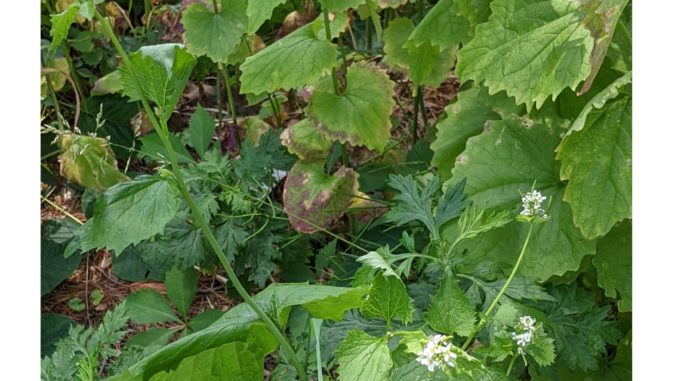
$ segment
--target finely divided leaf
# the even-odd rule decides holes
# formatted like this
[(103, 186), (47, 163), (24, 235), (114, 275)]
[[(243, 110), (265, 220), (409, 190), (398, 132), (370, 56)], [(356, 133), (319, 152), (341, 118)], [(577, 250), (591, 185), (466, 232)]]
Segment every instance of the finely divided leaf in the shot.
[(247, 29), (246, 0), (221, 0), (220, 9), (218, 13), (201, 2), (195, 2), (189, 5), (183, 13), (181, 21), (185, 29), (185, 36), (188, 52), (198, 56), (205, 55), (215, 62), (227, 63), (229, 56), (239, 44)]
[(558, 148), (558, 158), (562, 163), (560, 174), (561, 178), (568, 181), (563, 200), (571, 205), (575, 224), (587, 238), (591, 239), (605, 234), (620, 220), (631, 217), (632, 192), (631, 153), (631, 99), (626, 96), (612, 102), (608, 102), (603, 109), (592, 111), (588, 114), (584, 128), (566, 137)]
[(476, 320), (476, 312), (469, 302), (465, 294), (459, 287), (455, 279), (449, 276), (443, 279), (437, 292), (432, 298), (430, 307), (426, 314), (426, 321), (433, 330), (449, 335), (456, 334), (462, 336), (466, 336), (470, 335), (474, 328)]
[(491, 94), (504, 90), (511, 96), (515, 97), (518, 104), (525, 103), (529, 111), (535, 102), (538, 109), (549, 96), (554, 98), (564, 89), (568, 87), (573, 89), (590, 74), (589, 57), (593, 48), (593, 39), (587, 29), (583, 26), (581, 16), (577, 12), (578, 2), (566, 0), (497, 0), (491, 3), (492, 13), (487, 23), (478, 25), (475, 37), (461, 49), (458, 55), (457, 73), (462, 80), (484, 81)]
[(166, 224), (175, 216), (179, 203), (179, 192), (174, 182), (158, 176), (150, 176), (144, 175), (137, 177), (134, 181), (118, 184), (106, 190), (102, 196), (96, 201), (93, 218), (88, 221), (82, 238), (83, 242), (83, 250), (106, 247), (119, 255), (123, 249), (130, 245), (152, 237), (156, 234), (162, 233)]
[(373, 337), (365, 333), (358, 329), (350, 331), (337, 350), (335, 355), (339, 363), (339, 367), (338, 372), (341, 381), (387, 381), (390, 372), (393, 366), (393, 362), (391, 356), (385, 337)]
[(385, 320), (389, 326), (394, 318), (398, 318), (402, 322), (406, 324), (412, 320), (413, 307), (412, 300), (408, 295), (404, 284), (400, 278), (392, 276), (386, 276), (380, 273), (375, 277), (369, 290), (368, 297), (362, 307), (362, 311), (365, 316), (372, 317), (379, 317)]
[(315, 119), (322, 134), (330, 140), (338, 140), (342, 142), (347, 142), (354, 146), (365, 146), (370, 149), (381, 151), (385, 148), (390, 135), (391, 124), (390, 117), (395, 103), (393, 99), (394, 93), (394, 84), (385, 72), (372, 63), (358, 62), (348, 68), (346, 76), (346, 87), (341, 95), (335, 93), (331, 80), (327, 77), (317, 86), (312, 95), (308, 109), (311, 117)]
[(606, 296), (619, 300), (618, 307), (621, 312), (627, 312), (632, 310), (632, 227), (630, 220), (626, 220), (612, 229), (607, 235), (598, 240), (598, 247), (596, 255), (593, 260), (593, 264), (596, 270), (598, 282), (599, 286), (605, 290)]
[(297, 231), (309, 234), (314, 232), (321, 228), (327, 228), (337, 219), (341, 216), (352, 200), (353, 195), (357, 193), (358, 176), (352, 169), (342, 167), (330, 176), (323, 172), (323, 163), (298, 161), (289, 172), (285, 184), (283, 195), (284, 210), (288, 215), (290, 222)]
[(440, 182), (438, 177), (434, 177), (426, 183), (421, 190), (415, 178), (410, 175), (406, 177), (399, 175), (391, 175), (389, 181), (389, 185), (400, 192), (392, 199), (398, 203), (394, 204), (385, 217), (388, 221), (396, 224), (401, 225), (417, 220), (423, 223), (432, 234), (437, 233), (437, 224), (432, 209), (433, 198), (440, 192)]
[(432, 164), (436, 166), (442, 180), (450, 179), (452, 169), (458, 156), (464, 151), (468, 138), (480, 134), (487, 125), (488, 120), (498, 120), (513, 113), (519, 113), (521, 108), (515, 105), (514, 100), (510, 98), (503, 92), (490, 96), (486, 88), (476, 86), (458, 93), (456, 101), (445, 108), (446, 118), (437, 123), (436, 140), (430, 145), (433, 152)]

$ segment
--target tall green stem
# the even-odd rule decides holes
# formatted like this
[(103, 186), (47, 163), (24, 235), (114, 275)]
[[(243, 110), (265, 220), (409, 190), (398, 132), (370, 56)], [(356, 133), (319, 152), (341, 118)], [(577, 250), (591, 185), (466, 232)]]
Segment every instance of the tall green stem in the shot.
[(507, 370), (506, 375), (507, 376), (509, 376), (512, 370), (518, 356), (516, 354), (512, 359)]
[(222, 107), (221, 84), (221, 73), (219, 69), (219, 67), (217, 67), (216, 78), (216, 91), (217, 111), (218, 127), (222, 129), (222, 123), (223, 119), (222, 114)]
[(530, 225), (527, 236), (524, 242), (522, 249), (510, 275), (502, 288), (488, 308), (481, 316), (481, 318), (471, 334), (463, 345), (461, 350), (466, 350), (476, 335), (486, 322), (489, 315), (496, 306), (515, 276), (522, 261), (532, 234), (534, 223), (530, 221)]
[[(327, 9), (323, 9), (323, 13), (325, 29), (326, 38), (328, 42), (331, 42), (332, 38), (331, 34), (331, 30), (329, 17), (329, 13)], [(335, 93), (335, 94), (340, 95), (339, 89), (339, 85), (336, 68), (332, 68), (332, 77)]]
[[(216, 254), (237, 292), (264, 323), (277, 340), (297, 371), (300, 380), (304, 381), (308, 380), (306, 372), (290, 344), (279, 328), (272, 320), (256, 303), (242, 285), (209, 227), (204, 219), (183, 180), (177, 161), (175, 152), (169, 140), (169, 133), (165, 122), (159, 123), (142, 90), (142, 86), (134, 71), (130, 70), (133, 80), (141, 95), (141, 100), (145, 111), (167, 150), (172, 170), (180, 192), (191, 210), (194, 222), (201, 230), (206, 239)], [(95, 15), (114, 45), (125, 65), (132, 68), (133, 66), (126, 52), (125, 52), (108, 22), (99, 12), (95, 10)]]
[(220, 63), (218, 65), (223, 74), (224, 78), (224, 83), (227, 95), (227, 98), (229, 106), (229, 112), (234, 124), (236, 133), (236, 141), (239, 147), (240, 143), (240, 137), (238, 132), (237, 113), (236, 109), (232, 90), (230, 82), (230, 77), (228, 69), (228, 66), (225, 66)]

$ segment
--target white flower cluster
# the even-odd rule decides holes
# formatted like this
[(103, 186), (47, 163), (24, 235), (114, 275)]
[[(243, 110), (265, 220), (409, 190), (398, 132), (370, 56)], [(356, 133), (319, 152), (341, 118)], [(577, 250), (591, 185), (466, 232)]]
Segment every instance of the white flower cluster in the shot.
[(445, 342), (446, 337), (442, 335), (436, 335), (431, 337), (422, 351), (418, 354), (417, 361), (421, 364), (427, 367), (429, 372), (433, 372), (438, 368), (442, 369), (446, 366), (455, 367), (454, 361), (457, 357), (456, 353), (452, 352), (451, 344)]
[(542, 204), (547, 198), (540, 193), (538, 190), (533, 190), (522, 196), (522, 202), (523, 210), (521, 211), (521, 215), (527, 217), (538, 217), (544, 219), (549, 218), (542, 206)]
[(532, 342), (535, 329), (535, 325), (536, 321), (533, 317), (529, 316), (523, 316), (519, 318), (519, 323), (516, 328), (516, 332), (512, 333), (512, 339), (515, 341), (518, 348), (518, 353), (523, 354), (525, 348)]

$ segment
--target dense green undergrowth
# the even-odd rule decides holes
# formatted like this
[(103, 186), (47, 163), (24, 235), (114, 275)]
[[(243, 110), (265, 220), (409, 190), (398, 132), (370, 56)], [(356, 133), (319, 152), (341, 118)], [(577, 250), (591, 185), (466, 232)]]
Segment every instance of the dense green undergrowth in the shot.
[[(42, 14), (43, 201), (66, 216), (42, 222), (42, 296), (48, 296), (90, 253), (103, 249), (112, 254), (114, 277), (128, 282), (163, 281), (165, 292), (142, 288), (108, 310), (99, 325), (76, 325), (63, 315), (43, 314), (42, 379), (47, 380), (328, 380), (351, 381), (400, 380), (629, 380), (631, 376), (631, 3), (627, 0), (289, 0), (140, 1), (44, 0)], [(200, 276), (219, 276), (237, 306), (191, 313)], [(79, 197), (85, 222), (50, 201), (51, 193), (63, 189)], [(449, 104), (436, 104), (427, 94), (448, 95)]]

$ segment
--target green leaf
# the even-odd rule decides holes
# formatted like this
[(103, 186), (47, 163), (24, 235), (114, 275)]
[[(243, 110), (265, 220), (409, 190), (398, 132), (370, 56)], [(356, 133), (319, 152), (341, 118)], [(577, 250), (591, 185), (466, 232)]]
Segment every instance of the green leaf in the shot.
[(163, 328), (157, 327), (153, 327), (145, 331), (140, 332), (131, 337), (129, 341), (125, 344), (129, 346), (133, 345), (137, 345), (148, 348), (149, 347), (162, 346), (166, 345), (174, 334), (176, 333), (177, 329)]
[(266, 92), (273, 92), (279, 89), (301, 88), (306, 85), (315, 83), (320, 77), (338, 64), (337, 57), (338, 52), (335, 45), (319, 36), (317, 32), (322, 28), (322, 23), (312, 22), (302, 27), (285, 37), (279, 40), (252, 56), (248, 57), (240, 67), (242, 74), (240, 78), (241, 84), (240, 93), (260, 94)]
[(82, 239), (82, 250), (105, 247), (119, 254), (130, 245), (152, 237), (156, 234), (163, 232), (165, 226), (175, 215), (179, 206), (179, 192), (175, 183), (161, 177), (144, 175), (138, 177), (133, 181), (116, 185), (106, 190), (96, 202), (94, 209), (94, 216), (85, 225), (85, 230)]
[[(548, 221), (535, 226), (532, 238), (527, 247), (524, 260), (519, 270), (519, 274), (542, 281), (554, 275), (562, 275), (568, 271), (577, 270), (583, 256), (595, 253), (595, 242), (586, 240), (572, 222), (572, 212), (569, 205), (562, 202), (563, 186), (559, 179), (559, 165), (552, 153), (559, 142), (559, 131), (553, 126), (536, 122), (525, 118), (521, 119), (514, 118), (506, 121), (492, 121), (489, 129), (480, 135), (469, 139), (466, 149), (459, 159), (453, 171), (452, 183), (466, 178), (466, 193), (472, 201), (486, 208), (517, 208), (520, 204), (521, 192), (525, 193), (533, 187), (549, 198), (550, 206), (547, 212), (550, 217)], [(527, 234), (528, 223), (512, 222), (500, 229), (494, 229), (474, 239), (464, 241), (460, 244), (458, 253), (469, 251), (462, 259), (471, 273), (478, 264), (490, 262), (506, 271), (511, 269)], [(498, 270), (493, 274), (500, 277), (504, 271)]]
[(469, 336), (475, 327), (476, 318), (476, 314), (474, 309), (469, 302), (466, 296), (452, 277), (446, 276), (442, 281), (436, 294), (432, 297), (430, 307), (426, 314), (426, 320), (430, 327), (436, 331), (449, 335), (457, 334), (461, 336)]
[(632, 310), (632, 228), (630, 220), (626, 220), (612, 229), (607, 235), (598, 240), (598, 246), (596, 255), (592, 261), (597, 273), (598, 285), (605, 290), (606, 296), (619, 300), (618, 307), (620, 312), (628, 312)]
[(208, 148), (216, 129), (215, 123), (210, 113), (199, 105), (189, 121), (189, 127), (187, 131), (190, 143), (196, 150), (199, 154), (203, 158)]
[(631, 83), (631, 73), (628, 73), (614, 81), (604, 89), (595, 95), (583, 108), (571, 126), (567, 133), (568, 137), (572, 133), (582, 130), (584, 128), (588, 115), (595, 109), (600, 109), (604, 107), (607, 102), (618, 97), (620, 90), (624, 88), (626, 85)]
[(390, 135), (391, 124), (390, 116), (395, 105), (394, 97), (394, 84), (386, 73), (373, 64), (359, 61), (348, 68), (346, 76), (346, 86), (342, 95), (335, 94), (331, 79), (327, 77), (319, 83), (311, 96), (308, 110), (321, 132), (327, 139), (347, 142), (354, 146), (365, 146), (370, 149), (381, 151), (385, 148)]
[(341, 167), (333, 175), (326, 175), (323, 171), (323, 162), (308, 162), (298, 161), (288, 173), (283, 192), (283, 199), (284, 209), (287, 214), (291, 224), (297, 231), (309, 234), (315, 232), (320, 228), (327, 228), (341, 216), (350, 203), (357, 190), (358, 184), (357, 179), (358, 175), (350, 168)]
[(219, 319), (224, 313), (224, 312), (219, 309), (210, 309), (202, 312), (189, 321), (189, 327), (192, 332), (198, 331), (206, 328), (213, 323)]
[(387, 260), (392, 256), (388, 249), (380, 248), (375, 251), (371, 251), (364, 255), (357, 258), (356, 261), (370, 267), (378, 270), (382, 270), (385, 276), (391, 276), (398, 277), (399, 275), (395, 272), (391, 266), (391, 263)]
[(583, 0), (580, 10), (586, 15), (583, 23), (590, 31), (595, 40), (590, 59), (591, 70), (589, 75), (577, 94), (583, 94), (589, 90), (607, 54), (608, 47), (612, 41), (616, 26), (624, 10), (629, 2), (629, 0)]
[(325, 159), (330, 150), (332, 143), (324, 138), (309, 119), (304, 119), (287, 128), (281, 133), (280, 138), (283, 145), (286, 146), (289, 152), (297, 156), (302, 160), (306, 160)]
[(467, 140), (471, 137), (480, 134), (486, 126), (489, 120), (498, 120), (513, 113), (520, 114), (521, 107), (516, 106), (514, 100), (506, 96), (505, 91), (490, 96), (486, 88), (476, 86), (458, 93), (456, 101), (445, 108), (446, 117), (437, 124), (436, 140), (430, 145), (433, 152), (432, 164), (438, 168), (438, 172), (442, 180), (450, 179), (452, 170), (458, 157), (465, 149)]
[[(140, 138), (142, 145), (140, 152), (140, 156), (147, 158), (146, 160), (153, 162), (169, 162), (169, 154), (165, 146), (160, 137), (157, 133), (151, 133)], [(169, 134), (168, 137), (170, 143), (175, 151), (177, 162), (180, 164), (193, 163), (194, 160), (179, 138), (173, 134)]]
[(109, 94), (117, 93), (123, 90), (121, 80), (121, 74), (119, 70), (115, 70), (96, 80), (93, 87), (91, 91), (91, 96), (99, 96)]
[[(146, 98), (155, 103), (158, 109), (156, 113), (167, 121), (179, 100), (188, 79), (197, 60), (178, 44), (162, 44), (160, 45), (144, 46), (134, 53), (130, 55), (131, 67), (124, 66), (120, 68), (124, 95), (128, 96), (132, 101), (141, 101), (143, 93)], [(137, 86), (137, 79), (139, 82), (140, 90)]]
[(375, 277), (369, 290), (367, 299), (362, 307), (362, 311), (365, 316), (372, 317), (379, 317), (385, 320), (389, 327), (393, 318), (398, 318), (402, 323), (406, 324), (412, 320), (413, 307), (412, 300), (408, 295), (404, 284), (400, 278), (391, 276), (386, 276), (380, 273)]
[(558, 158), (562, 163), (560, 174), (563, 180), (569, 180), (563, 199), (571, 205), (575, 224), (587, 238), (594, 238), (605, 234), (618, 222), (631, 216), (632, 197), (631, 148), (631, 98), (624, 97), (607, 104), (603, 109), (591, 111), (586, 119), (586, 123), (583, 129), (566, 137), (558, 148)]
[(249, 340), (245, 342), (239, 341), (228, 343), (216, 348), (204, 351), (196, 355), (183, 359), (176, 369), (165, 372), (155, 374), (149, 381), (182, 381), (186, 380), (217, 381), (237, 381), (264, 380), (264, 358), (269, 353), (268, 348), (261, 348), (257, 346), (255, 340)]
[[(67, 232), (63, 232), (62, 224), (64, 223), (57, 220), (48, 220), (41, 225), (41, 271), (40, 279), (41, 296), (46, 295), (72, 274), (78, 266), (81, 259), (81, 255), (73, 255), (68, 258), (64, 258), (64, 253), (69, 243), (73, 238), (73, 233)], [(54, 234), (50, 234), (52, 229), (56, 229), (66, 235), (63, 240), (55, 240)]]
[(400, 192), (392, 199), (397, 202), (385, 216), (386, 220), (399, 226), (417, 220), (424, 224), (433, 235), (437, 233), (435, 217), (433, 215), (433, 198), (440, 192), (440, 182), (438, 177), (434, 177), (426, 182), (422, 190), (413, 176), (409, 175), (405, 177), (401, 175), (390, 175), (388, 185)]
[(102, 191), (118, 183), (129, 181), (129, 178), (118, 170), (117, 162), (107, 139), (70, 133), (64, 133), (59, 136), (57, 141), (62, 153), (59, 157), (60, 167), (60, 174), (70, 181), (75, 182), (87, 188), (91, 188)]
[(54, 351), (57, 342), (68, 335), (69, 329), (76, 323), (66, 315), (62, 315), (53, 313), (45, 313), (41, 315), (40, 327), (41, 331), (40, 337), (41, 339), (41, 357), (50, 356)]
[(339, 364), (338, 372), (339, 376), (342, 381), (386, 381), (393, 366), (393, 362), (391, 356), (387, 343), (386, 337), (372, 337), (358, 329), (350, 331), (337, 350), (335, 354)]
[(400, 17), (391, 21), (384, 32), (384, 62), (392, 67), (409, 70), (409, 75), (415, 85), (425, 85), (436, 87), (445, 80), (454, 63), (453, 56), (455, 51), (452, 47), (441, 51), (436, 47), (427, 42), (417, 45), (407, 40), (415, 28), (413, 22), (407, 18)]
[(555, 349), (553, 340), (544, 334), (542, 330), (538, 330), (533, 336), (534, 338), (532, 342), (525, 350), (526, 353), (535, 360), (539, 366), (544, 367), (553, 364), (555, 360)]
[(189, 5), (183, 13), (181, 21), (184, 27), (188, 52), (196, 56), (205, 55), (214, 62), (227, 63), (229, 55), (235, 50), (248, 28), (247, 24), (248, 20), (246, 13), (247, 2), (243, 0), (220, 0), (220, 9), (218, 13), (201, 2), (195, 2)]
[(253, 34), (260, 28), (263, 23), (271, 17), (275, 8), (279, 5), (286, 2), (286, 0), (260, 0), (256, 1), (248, 1), (246, 13), (249, 20), (247, 30), (247, 34)]
[(189, 310), (197, 291), (197, 275), (195, 270), (191, 268), (183, 270), (175, 267), (166, 274), (165, 280), (165, 284), (167, 292), (167, 296), (177, 309), (184, 317), (188, 315)]
[(413, 43), (417, 46), (427, 43), (437, 46), (442, 51), (456, 46), (469, 40), (472, 35), (473, 31), (469, 24), (469, 20), (459, 14), (458, 5), (459, 1), (453, 0), (441, 0), (427, 13), (423, 20), (419, 23), (409, 39)]
[(176, 316), (168, 302), (162, 295), (155, 291), (150, 289), (143, 289), (130, 295), (126, 298), (128, 310), (128, 314), (131, 319), (140, 324), (159, 323), (171, 321), (178, 322), (182, 322)]
[(515, 97), (518, 104), (525, 103), (529, 111), (534, 103), (538, 109), (550, 95), (553, 99), (564, 89), (568, 87), (573, 89), (590, 74), (589, 57), (593, 48), (593, 39), (582, 23), (581, 17), (577, 12), (578, 3), (567, 0), (496, 0), (491, 3), (492, 13), (487, 23), (478, 25), (475, 37), (461, 49), (458, 55), (457, 72), (462, 81), (472, 80), (484, 82), (491, 94), (505, 89), (509, 96)]
[(71, 25), (75, 20), (78, 15), (80, 4), (79, 2), (73, 2), (62, 12), (58, 14), (54, 14), (50, 16), (52, 26), (49, 34), (52, 36), (52, 40), (50, 44), (50, 51), (55, 51), (58, 46), (62, 43), (67, 36)]

